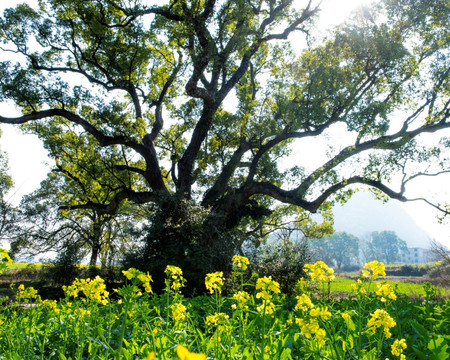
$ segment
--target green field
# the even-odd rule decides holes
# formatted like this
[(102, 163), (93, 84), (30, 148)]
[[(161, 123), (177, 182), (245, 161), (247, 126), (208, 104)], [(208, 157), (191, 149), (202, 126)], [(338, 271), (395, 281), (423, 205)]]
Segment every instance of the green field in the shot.
[[(205, 284), (209, 294), (188, 298), (183, 296), (184, 279), (181, 268), (166, 267), (166, 287), (161, 295), (152, 294), (152, 276), (135, 269), (123, 271), (125, 284), (109, 293), (102, 278), (75, 280), (72, 285), (63, 288), (65, 297), (58, 301), (42, 299), (34, 288), (17, 284), (13, 288), (15, 298), (4, 302), (0, 309), (0, 360), (83, 360), (131, 360), (176, 359), (186, 360), (227, 359), (291, 360), (298, 359), (332, 360), (351, 359), (431, 359), (444, 360), (449, 358), (450, 300), (441, 296), (444, 290), (427, 283), (421, 285), (382, 280), (383, 264), (373, 262), (365, 267), (366, 272), (363, 282), (340, 277), (336, 278), (324, 263), (306, 264), (308, 279), (299, 282), (297, 297), (288, 297), (280, 292), (280, 285), (269, 277), (261, 277), (252, 285), (237, 281), (229, 295), (222, 294), (222, 289), (228, 281), (221, 272), (207, 274)], [(247, 267), (234, 265), (233, 272), (235, 279), (242, 279)], [(332, 296), (327, 295), (328, 282), (331, 284)]]
[[(415, 297), (421, 297), (425, 296), (423, 285), (419, 283), (408, 282), (407, 280), (396, 280), (393, 276), (389, 280), (384, 279), (379, 281), (385, 281), (395, 288), (395, 290), (398, 294)], [(331, 292), (344, 293), (350, 294), (354, 292), (352, 285), (356, 282), (353, 280), (348, 278), (342, 277), (336, 277), (336, 280), (330, 283)], [(450, 296), (450, 288), (445, 288), (437, 286), (435, 288), (437, 292), (441, 295), (446, 296)], [(366, 289), (369, 285), (368, 283), (365, 285)]]

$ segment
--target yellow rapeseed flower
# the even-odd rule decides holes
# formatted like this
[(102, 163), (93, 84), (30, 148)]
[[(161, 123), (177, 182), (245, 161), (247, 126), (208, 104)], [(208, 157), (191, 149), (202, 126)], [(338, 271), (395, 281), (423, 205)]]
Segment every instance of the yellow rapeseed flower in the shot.
[(150, 282), (154, 282), (151, 276), (152, 275), (141, 273), (137, 275), (138, 280), (142, 282), (143, 285), (146, 292), (152, 294), (152, 289), (150, 283)]
[(346, 311), (347, 312), (343, 312), (341, 315), (344, 320), (347, 320), (351, 318), (351, 317), (350, 313)]
[(185, 319), (186, 317), (186, 307), (181, 303), (175, 303), (171, 305), (172, 316), (175, 321), (181, 321)]
[(374, 313), (372, 313), (367, 325), (372, 332), (373, 333), (375, 333), (377, 329), (382, 327), (384, 332), (385, 338), (390, 338), (391, 334), (389, 330), (397, 324), (394, 320), (385, 310), (381, 309), (377, 309)]
[(133, 280), (132, 279), (137, 277), (138, 275), (142, 273), (142, 272), (134, 268), (130, 268), (127, 270), (122, 271), (123, 275), (129, 280)]
[(97, 276), (93, 279), (80, 279), (76, 278), (73, 283), (69, 286), (63, 286), (63, 289), (66, 295), (67, 296), (76, 298), (81, 291), (84, 294), (85, 298), (83, 301), (92, 300), (105, 305), (108, 303), (108, 299), (109, 293), (106, 289), (106, 286), (103, 279)]
[(188, 349), (181, 345), (177, 345), (176, 349), (177, 355), (178, 356), (180, 360), (206, 360), (206, 355), (204, 354), (199, 354), (191, 352)]
[(306, 264), (305, 267), (305, 271), (310, 277), (312, 282), (313, 281), (318, 281), (325, 282), (332, 281), (335, 279), (334, 270), (330, 268), (322, 261), (319, 261), (313, 264)]
[(153, 352), (151, 352), (145, 357), (140, 360), (151, 360), (156, 359), (156, 355), (155, 352), (151, 351)]
[(377, 279), (379, 275), (384, 276), (386, 276), (385, 269), (385, 265), (381, 262), (376, 261), (378, 260), (374, 260), (370, 262), (365, 264), (363, 271), (362, 269), (363, 277), (367, 278), (371, 277), (373, 281)]
[(225, 323), (229, 318), (229, 316), (227, 314), (223, 313), (215, 313), (215, 314), (207, 316), (205, 320), (205, 324), (208, 326), (216, 326)]
[(317, 340), (319, 347), (323, 347), (325, 344), (326, 331), (324, 329), (320, 328), (319, 328), (315, 334), (315, 339)]
[[(238, 291), (237, 293), (233, 295), (233, 297), (237, 302), (238, 307), (241, 308), (248, 308), (248, 306), (246, 304), (250, 297), (250, 296), (247, 292), (243, 291)], [(236, 306), (233, 307), (236, 308)]]
[(317, 333), (317, 332), (320, 328), (318, 321), (315, 319), (310, 319), (306, 322), (305, 320), (300, 318), (296, 318), (296, 324), (298, 324), (301, 328), (300, 332), (303, 335), (308, 339), (311, 338), (312, 335)]
[(404, 351), (407, 347), (405, 339), (398, 339), (394, 341), (394, 342), (391, 346), (391, 351), (392, 355), (400, 357), (401, 360), (407, 359), (406, 358), (404, 354), (403, 356), (403, 349)]
[(206, 287), (208, 291), (212, 294), (217, 291), (220, 295), (224, 281), (223, 272), (216, 272), (214, 273), (210, 273), (206, 275), (205, 282)]
[(38, 294), (37, 290), (32, 287), (27, 287), (27, 288), (22, 284), (20, 284), (17, 289), (16, 298), (17, 301), (24, 301), (26, 302), (34, 300), (40, 298)]
[(246, 257), (242, 256), (234, 255), (232, 259), (232, 263), (238, 268), (243, 270), (244, 271), (246, 270), (249, 264), (249, 259)]
[(267, 277), (263, 277), (258, 279), (256, 285), (256, 290), (260, 290), (256, 295), (257, 298), (262, 298), (265, 300), (269, 300), (273, 297), (271, 293), (276, 293), (274, 294), (280, 293), (280, 286), (278, 282), (273, 280), (272, 280), (271, 276)]
[(275, 305), (269, 300), (265, 300), (264, 303), (258, 306), (257, 307), (257, 311), (262, 314), (266, 315), (270, 315), (274, 313), (276, 309), (275, 310)]
[(296, 310), (308, 311), (308, 310), (313, 308), (314, 306), (309, 296), (305, 294), (303, 294), (301, 295), (296, 297), (297, 301), (297, 303), (295, 307), (295, 311)]
[(380, 297), (382, 302), (386, 302), (387, 298), (391, 299), (392, 300), (396, 300), (397, 298), (393, 288), (392, 288), (390, 284), (384, 282), (382, 283), (377, 283), (377, 289), (376, 294)]
[(179, 292), (181, 288), (182, 286), (183, 288), (185, 280), (183, 277), (182, 269), (176, 266), (171, 265), (167, 265), (165, 272), (171, 279), (171, 289), (175, 291), (175, 292)]
[(320, 307), (312, 308), (310, 311), (310, 316), (313, 317), (319, 317), (319, 316), (324, 320), (325, 320), (331, 316), (331, 314), (328, 310), (328, 307), (326, 306), (324, 307)]

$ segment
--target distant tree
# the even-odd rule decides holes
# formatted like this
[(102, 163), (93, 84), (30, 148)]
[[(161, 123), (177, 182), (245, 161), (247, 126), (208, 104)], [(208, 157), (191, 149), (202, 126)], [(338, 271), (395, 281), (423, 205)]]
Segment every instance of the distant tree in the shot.
[(446, 264), (450, 264), (450, 251), (446, 246), (439, 242), (435, 240), (432, 240), (430, 244), (430, 251), (435, 261), (441, 261)]
[[(99, 259), (103, 265), (119, 260), (117, 256), (126, 252), (132, 237), (134, 225), (131, 221), (131, 208), (124, 205), (116, 213), (112, 214), (101, 212), (94, 208), (71, 209), (69, 212), (61, 203), (60, 197), (64, 195), (67, 183), (61, 174), (51, 172), (43, 182), (38, 190), (24, 197), (19, 207), (20, 213), (19, 231), (11, 244), (11, 249), (14, 254), (24, 253), (30, 255), (35, 255), (51, 251), (61, 254), (67, 252), (73, 254), (76, 247), (78, 256), (89, 256), (89, 263), (91, 267), (95, 267)], [(137, 219), (136, 214), (133, 213), (133, 219)]]
[(406, 241), (400, 239), (394, 231), (386, 231), (378, 232), (376, 231), (369, 234), (369, 237), (365, 244), (364, 253), (366, 260), (376, 260), (381, 261), (387, 264), (391, 264), (399, 260), (401, 251), (408, 251), (407, 245)]
[(312, 245), (315, 250), (318, 257), (330, 266), (335, 265), (340, 270), (342, 267), (359, 263), (359, 239), (353, 235), (345, 232), (338, 232), (330, 236), (312, 242)]

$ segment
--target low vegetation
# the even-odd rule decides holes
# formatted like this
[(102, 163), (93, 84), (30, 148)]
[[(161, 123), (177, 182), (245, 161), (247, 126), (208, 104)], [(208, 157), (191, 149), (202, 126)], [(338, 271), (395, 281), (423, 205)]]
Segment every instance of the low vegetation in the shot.
[[(64, 297), (59, 301), (42, 299), (34, 288), (20, 285), (14, 287), (15, 300), (0, 307), (0, 359), (100, 359), (328, 359), (447, 359), (450, 328), (450, 300), (439, 298), (439, 289), (428, 283), (422, 285), (424, 298), (410, 299), (400, 293), (399, 287), (379, 279), (385, 276), (385, 265), (376, 261), (366, 264), (358, 280), (336, 280), (333, 271), (322, 262), (305, 265), (305, 278), (298, 280), (295, 297), (288, 297), (281, 292), (279, 283), (269, 277), (256, 277), (248, 274), (248, 258), (234, 256), (232, 274), (226, 279), (221, 271), (206, 275), (205, 284), (208, 294), (189, 298), (182, 296), (185, 285), (182, 269), (174, 266), (166, 266), (165, 290), (159, 295), (153, 294), (151, 275), (132, 268), (123, 272), (126, 284), (108, 293), (103, 278), (77, 279), (70, 285), (63, 287)], [(351, 283), (351, 296), (336, 298), (328, 295), (335, 284)], [(230, 288), (230, 294), (225, 295), (224, 288)]]

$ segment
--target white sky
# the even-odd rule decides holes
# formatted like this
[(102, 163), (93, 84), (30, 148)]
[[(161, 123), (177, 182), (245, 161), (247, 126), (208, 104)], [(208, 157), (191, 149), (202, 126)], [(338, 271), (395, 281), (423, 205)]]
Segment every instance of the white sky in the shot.
[[(9, 195), (12, 203), (18, 203), (23, 195), (31, 192), (36, 189), (45, 178), (50, 166), (46, 163), (47, 159), (46, 152), (38, 138), (32, 135), (23, 135), (11, 125), (0, 125), (3, 133), (0, 139), (1, 149), (7, 151), (9, 159), (10, 174), (12, 175), (16, 187)], [(414, 219), (420, 227), (429, 233), (431, 237), (450, 247), (450, 224), (441, 225), (437, 223), (435, 210), (422, 202), (400, 204)], [(321, 5), (322, 11), (319, 23), (321, 28), (329, 28), (342, 22), (356, 6), (370, 3), (372, 0), (323, 0)], [(409, 192), (410, 197), (425, 196), (436, 199), (446, 199), (450, 202), (450, 196), (447, 184), (450, 184), (450, 175), (439, 179), (428, 179), (415, 181)], [(20, 3), (37, 4), (36, 0), (21, 1), (17, 0), (0, 0), (0, 13), (3, 14), (3, 10), (8, 7), (13, 7)], [(17, 112), (12, 104), (0, 103), (0, 113), (4, 116), (15, 116)], [(310, 161), (315, 162), (319, 159), (312, 157)], [(299, 4), (304, 4), (304, 0), (297, 0)]]

